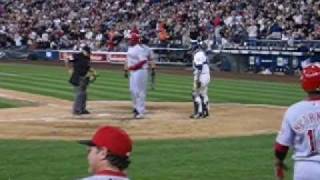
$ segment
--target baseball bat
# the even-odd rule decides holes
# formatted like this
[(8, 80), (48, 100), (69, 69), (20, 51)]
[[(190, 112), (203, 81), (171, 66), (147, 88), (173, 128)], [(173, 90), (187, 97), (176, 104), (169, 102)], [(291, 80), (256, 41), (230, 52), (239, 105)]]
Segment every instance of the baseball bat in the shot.
[(155, 88), (155, 74), (151, 74), (151, 78), (150, 82), (151, 80), (150, 84), (151, 90), (154, 90)]

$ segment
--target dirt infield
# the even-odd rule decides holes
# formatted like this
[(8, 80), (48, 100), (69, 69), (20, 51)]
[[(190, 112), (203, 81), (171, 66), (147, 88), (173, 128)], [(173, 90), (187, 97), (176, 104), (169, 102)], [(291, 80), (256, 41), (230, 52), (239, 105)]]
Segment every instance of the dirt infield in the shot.
[(147, 103), (148, 112), (145, 119), (141, 120), (135, 120), (131, 119), (131, 106), (130, 102), (120, 101), (89, 101), (88, 106), (92, 114), (79, 117), (71, 115), (71, 102), (44, 96), (36, 95), (8, 90), (0, 89), (0, 97), (12, 99), (31, 101), (35, 106), (29, 107), (5, 109), (0, 109), (0, 138), (5, 139), (57, 139), (72, 140), (89, 138), (97, 127), (108, 124), (120, 126), (128, 131), (131, 136), (135, 139), (157, 139), (180, 138), (194, 138), (236, 136), (258, 134), (273, 133), (278, 130), (285, 107), (232, 104), (212, 104), (210, 111), (211, 115), (208, 119), (194, 120), (188, 118), (192, 109), (192, 103)]

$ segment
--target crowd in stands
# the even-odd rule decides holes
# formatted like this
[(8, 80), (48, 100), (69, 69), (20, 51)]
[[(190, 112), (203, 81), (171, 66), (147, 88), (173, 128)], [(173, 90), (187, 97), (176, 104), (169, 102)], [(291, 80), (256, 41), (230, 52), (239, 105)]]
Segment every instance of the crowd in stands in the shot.
[(111, 51), (122, 50), (126, 49), (126, 40), (132, 31), (138, 32), (149, 40), (149, 43), (164, 46), (171, 44), (187, 45), (198, 40), (205, 40), (212, 47), (244, 44), (246, 40), (266, 39), (283, 40), (320, 40), (320, 1), (314, 0), (160, 0), (55, 0), (51, 1), (43, 0), (2, 0), (0, 6), (0, 47), (4, 48), (13, 47), (25, 47), (33, 49), (51, 48), (56, 49), (71, 49), (79, 46), (84, 43), (88, 44), (94, 49), (110, 50)]

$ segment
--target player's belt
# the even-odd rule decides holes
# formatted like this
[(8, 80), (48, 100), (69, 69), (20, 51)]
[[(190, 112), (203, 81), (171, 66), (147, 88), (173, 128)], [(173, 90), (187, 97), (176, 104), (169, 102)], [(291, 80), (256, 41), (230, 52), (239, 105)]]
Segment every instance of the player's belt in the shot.
[(147, 63), (147, 60), (142, 60), (144, 61), (141, 61), (138, 63), (129, 67), (128, 70), (131, 71), (135, 71), (141, 69), (143, 68), (141, 67), (145, 66), (143, 65)]
[(202, 64), (202, 65), (207, 64), (209, 64), (207, 61)]

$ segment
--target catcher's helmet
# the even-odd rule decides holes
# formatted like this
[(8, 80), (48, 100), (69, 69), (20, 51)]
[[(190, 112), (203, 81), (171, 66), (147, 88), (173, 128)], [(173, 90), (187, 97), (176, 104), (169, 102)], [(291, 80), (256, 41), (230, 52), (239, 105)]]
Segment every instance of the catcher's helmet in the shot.
[(200, 41), (199, 43), (198, 41), (198, 47), (203, 50), (207, 50), (208, 46), (207, 45), (204, 41)]
[(207, 49), (207, 44), (203, 41), (198, 41), (197, 43), (192, 46), (192, 51), (195, 51), (199, 49), (206, 51)]
[(301, 85), (305, 92), (311, 92), (320, 91), (320, 64), (311, 64), (303, 68), (301, 76)]

